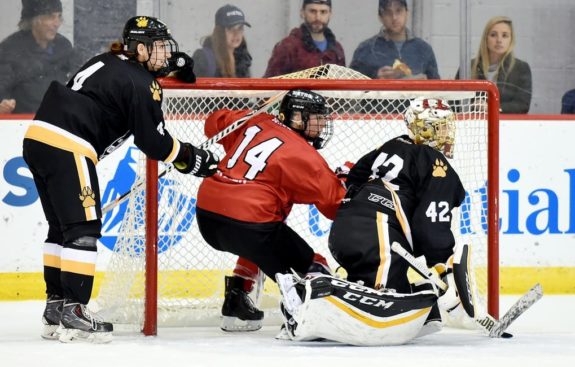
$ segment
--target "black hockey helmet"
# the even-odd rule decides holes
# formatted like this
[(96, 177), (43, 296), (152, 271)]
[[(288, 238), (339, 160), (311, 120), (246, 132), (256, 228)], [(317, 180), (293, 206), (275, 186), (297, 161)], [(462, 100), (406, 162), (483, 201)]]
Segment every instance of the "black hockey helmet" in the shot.
[[(296, 131), (313, 144), (316, 149), (320, 149), (324, 147), (333, 134), (333, 126), (331, 120), (328, 115), (329, 113), (327, 103), (324, 97), (312, 91), (303, 89), (295, 89), (289, 91), (284, 97), (280, 105), (278, 119), (283, 123)], [(324, 126), (320, 126), (321, 130), (317, 136), (313, 137), (308, 135), (309, 133), (308, 126), (311, 114), (317, 115), (319, 121), (325, 122)], [(301, 112), (301, 120), (294, 120), (294, 112)]]
[(137, 46), (140, 42), (150, 48), (155, 41), (162, 40), (167, 42), (171, 49), (171, 53), (178, 51), (178, 43), (172, 38), (171, 33), (167, 25), (157, 18), (145, 16), (137, 16), (129, 19), (126, 23), (123, 32), (124, 51), (131, 53), (136, 53)]

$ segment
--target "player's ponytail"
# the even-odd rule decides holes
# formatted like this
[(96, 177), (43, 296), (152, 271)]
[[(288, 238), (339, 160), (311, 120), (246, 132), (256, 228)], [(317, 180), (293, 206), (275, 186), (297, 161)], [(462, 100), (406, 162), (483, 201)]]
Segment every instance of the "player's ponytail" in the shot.
[(110, 52), (115, 55), (124, 54), (124, 45), (119, 41), (114, 41), (110, 46)]

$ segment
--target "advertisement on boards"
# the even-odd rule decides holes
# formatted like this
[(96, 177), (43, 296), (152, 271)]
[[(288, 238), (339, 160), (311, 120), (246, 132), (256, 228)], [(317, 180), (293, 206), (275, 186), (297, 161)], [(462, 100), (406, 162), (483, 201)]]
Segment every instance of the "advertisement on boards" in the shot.
[[(500, 130), (500, 267), (552, 267), (575, 268), (575, 179), (575, 158), (567, 152), (575, 132), (575, 121), (526, 120), (501, 121)], [(41, 246), (48, 231), (32, 177), (22, 157), (22, 139), (29, 121), (0, 121), (0, 135), (9, 136), (0, 147), (0, 230), (3, 240), (1, 245), (3, 255), (0, 259), (0, 273), (42, 272), (42, 255)], [(139, 151), (130, 140), (114, 153), (99, 163), (97, 167), (103, 204), (128, 191), (136, 178)], [(103, 230), (98, 257), (98, 270), (104, 269), (116, 241), (127, 205), (125, 203), (103, 218)], [(313, 228), (309, 228), (309, 232), (318, 237), (327, 236), (329, 223), (314, 222)], [(317, 211), (311, 206), (309, 216), (317, 216)], [(195, 204), (195, 197), (190, 202)]]

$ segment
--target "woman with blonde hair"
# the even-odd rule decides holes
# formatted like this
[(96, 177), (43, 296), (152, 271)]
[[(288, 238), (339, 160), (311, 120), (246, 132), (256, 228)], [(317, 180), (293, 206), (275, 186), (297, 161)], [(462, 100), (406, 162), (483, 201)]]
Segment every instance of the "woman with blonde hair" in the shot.
[(218, 9), (215, 16), (215, 26), (212, 34), (204, 38), (202, 44), (203, 48), (198, 49), (194, 52), (193, 57), (195, 64), (194, 70), (197, 76), (204, 77), (226, 77), (231, 78), (235, 77), (242, 78), (250, 77), (250, 70), (252, 58), (247, 48), (247, 44), (244, 35), (244, 26), (252, 27), (245, 19), (244, 13), (240, 9), (233, 5), (228, 4)]
[[(514, 50), (516, 39), (511, 18), (503, 16), (497, 16), (490, 19), (485, 26), (476, 58), (472, 59), (471, 66), (471, 79), (477, 79), (490, 80), (497, 84), (500, 93), (501, 113), (528, 113), (530, 106), (532, 91), (532, 80), (531, 71), (528, 63), (519, 59), (514, 56)], [(459, 70), (455, 78), (459, 80)]]

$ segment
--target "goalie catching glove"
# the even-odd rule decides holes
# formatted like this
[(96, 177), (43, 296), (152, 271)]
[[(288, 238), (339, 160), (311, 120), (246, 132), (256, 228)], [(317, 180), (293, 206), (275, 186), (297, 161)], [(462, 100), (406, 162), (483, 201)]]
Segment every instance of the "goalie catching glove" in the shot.
[(188, 143), (182, 143), (181, 151), (178, 157), (173, 164), (178, 171), (184, 174), (190, 173), (198, 177), (208, 177), (213, 175), (217, 171), (217, 167), (219, 160), (212, 152), (195, 147)]
[(176, 77), (180, 80), (187, 83), (193, 83), (196, 81), (196, 77), (193, 71), (194, 61), (190, 56), (183, 52), (174, 52), (169, 60), (169, 67), (171, 71), (175, 71)]

